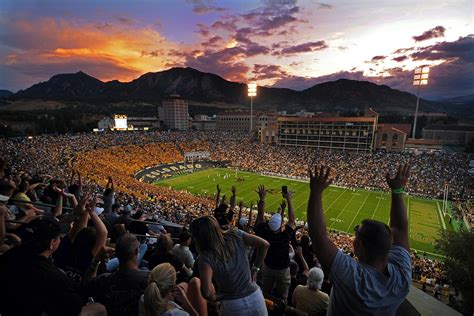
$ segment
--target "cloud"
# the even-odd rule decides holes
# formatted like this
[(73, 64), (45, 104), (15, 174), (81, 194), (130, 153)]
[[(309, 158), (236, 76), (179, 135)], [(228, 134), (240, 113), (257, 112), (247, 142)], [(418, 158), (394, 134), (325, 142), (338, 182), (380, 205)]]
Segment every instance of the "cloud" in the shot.
[(371, 62), (377, 62), (385, 60), (387, 56), (377, 55), (378, 56), (374, 56), (371, 60)]
[(118, 19), (117, 20), (121, 23), (127, 25), (131, 25), (135, 23), (136, 22), (132, 19), (126, 17), (120, 16), (116, 18)]
[(316, 2), (318, 6), (319, 9), (324, 9), (328, 10), (333, 9), (333, 6), (329, 4), (320, 2)]
[(214, 5), (213, 6), (213, 1), (199, 0), (187, 0), (186, 2), (193, 4), (193, 12), (197, 14), (205, 14), (215, 12), (223, 12), (227, 10), (226, 8), (222, 7), (218, 7)]
[(416, 60), (439, 60), (458, 59), (462, 60), (466, 62), (474, 62), (474, 35), (470, 35), (465, 37), (460, 37), (457, 41), (451, 42), (442, 42), (432, 45), (421, 48), (416, 52), (413, 53), (409, 56)]
[[(474, 63), (460, 60), (451, 60), (431, 67), (429, 81), (429, 85), (423, 88), (422, 95), (423, 98), (436, 99), (474, 94), (474, 81), (472, 75), (474, 72)], [(381, 85), (386, 85), (392, 88), (412, 93), (416, 93), (415, 88), (412, 84), (413, 75), (413, 71), (397, 67), (385, 69), (383, 75), (375, 76), (364, 75), (363, 71), (359, 71), (354, 68), (349, 71), (342, 71), (323, 76), (313, 78), (298, 76), (290, 76), (280, 79), (275, 83), (274, 87), (279, 87), (288, 88), (296, 90), (303, 90), (320, 83), (341, 79), (345, 79), (367, 81)]]
[(197, 5), (193, 8), (193, 12), (199, 14), (204, 14), (212, 12), (222, 12), (226, 11), (226, 8), (220, 7), (211, 6), (201, 5)]
[(14, 89), (25, 88), (41, 80), (45, 80), (58, 73), (75, 72), (82, 70), (102, 80), (110, 80), (117, 79), (123, 81), (130, 81), (145, 72), (163, 70), (166, 63), (179, 61), (180, 57), (169, 56), (165, 53), (172, 49), (182, 48), (180, 45), (169, 41), (153, 28), (149, 27), (131, 27), (118, 20), (99, 26), (95, 23), (78, 20), (70, 20), (46, 18), (32, 19), (16, 19), (2, 18), (0, 22), (0, 61), (4, 70), (12, 76), (5, 80), (16, 86), (5, 85)]
[(280, 79), (285, 77), (288, 76), (287, 72), (281, 69), (281, 67), (277, 65), (271, 65), (255, 64), (252, 72), (254, 75), (252, 79), (253, 80), (277, 79)]
[(402, 62), (408, 59), (408, 57), (404, 55), (402, 56), (400, 56), (392, 58), (392, 60), (396, 61), (397, 62)]
[(319, 40), (321, 41), (303, 43), (298, 45), (294, 46), (287, 47), (278, 52), (275, 52), (274, 55), (292, 55), (301, 53), (312, 52), (325, 49), (329, 47), (328, 46), (327, 43), (323, 40)]
[(232, 20), (224, 21), (218, 21), (214, 22), (211, 26), (212, 29), (222, 29), (231, 32), (235, 31), (237, 28), (236, 23), (236, 19), (230, 19)]
[(416, 36), (411, 37), (417, 42), (423, 41), (434, 38), (444, 37), (445, 27), (441, 26), (437, 26), (433, 28), (424, 32), (423, 34)]
[(292, 23), (298, 22), (305, 23), (308, 21), (300, 20), (295, 16), (300, 12), (300, 8), (296, 5), (296, 1), (267, 1), (263, 7), (248, 13), (242, 14), (240, 16), (249, 27), (253, 27), (255, 31), (254, 33), (260, 33), (269, 35), (274, 31), (286, 27)]
[(408, 52), (412, 51), (416, 48), (415, 47), (411, 47), (409, 48), (400, 48), (394, 51), (393, 54), (404, 54)]

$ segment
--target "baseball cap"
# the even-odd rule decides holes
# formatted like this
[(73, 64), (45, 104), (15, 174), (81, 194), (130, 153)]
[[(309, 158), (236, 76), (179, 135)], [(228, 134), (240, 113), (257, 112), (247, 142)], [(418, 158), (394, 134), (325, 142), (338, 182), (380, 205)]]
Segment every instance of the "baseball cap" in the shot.
[(70, 227), (68, 224), (61, 223), (54, 218), (50, 217), (41, 217), (36, 219), (35, 219), (28, 224), (25, 230), (28, 235), (30, 240), (42, 241), (54, 239), (61, 235), (61, 234), (65, 234), (69, 231)]
[(273, 231), (277, 231), (281, 227), (281, 223), (282, 219), (280, 214), (278, 213), (274, 214), (274, 216), (273, 214), (268, 223), (269, 228)]
[(246, 217), (241, 217), (239, 220), (239, 225), (244, 226), (247, 224), (248, 220)]
[(95, 213), (99, 216), (104, 212), (104, 208), (102, 207), (97, 207), (96, 205), (95, 209)]

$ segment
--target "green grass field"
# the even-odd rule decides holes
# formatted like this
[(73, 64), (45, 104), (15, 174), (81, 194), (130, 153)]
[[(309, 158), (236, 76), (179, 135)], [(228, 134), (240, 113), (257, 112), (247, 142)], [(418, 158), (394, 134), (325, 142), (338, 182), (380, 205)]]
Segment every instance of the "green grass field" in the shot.
[[(268, 191), (266, 199), (266, 211), (270, 213), (277, 211), (278, 207), (282, 200), (281, 193), (281, 186), (286, 185), (293, 194), (293, 202), (296, 216), (299, 220), (306, 221), (307, 204), (310, 185), (306, 182), (260, 175), (256, 173), (238, 171), (237, 175), (232, 169), (216, 168), (177, 176), (159, 181), (155, 184), (162, 186), (171, 187), (177, 190), (185, 190), (194, 194), (214, 196), (217, 183), (222, 189), (222, 194), (226, 194), (228, 200), (231, 194), (231, 186), (235, 185), (237, 189), (237, 201), (243, 201), (247, 207), (252, 203), (256, 204), (258, 196), (255, 191), (259, 185), (263, 184)], [(385, 192), (369, 191), (360, 189), (354, 190), (330, 186), (324, 193), (323, 204), (328, 229), (333, 229), (353, 234), (353, 227), (367, 217), (389, 223), (390, 195)], [(441, 201), (418, 198), (407, 196), (405, 200), (407, 204), (410, 227), (410, 242), (411, 248), (436, 254), (433, 243), (438, 236), (440, 229), (451, 229), (446, 220), (441, 214)], [(237, 177), (245, 178), (245, 181), (237, 182)], [(225, 174), (229, 174), (229, 178), (223, 179)]]

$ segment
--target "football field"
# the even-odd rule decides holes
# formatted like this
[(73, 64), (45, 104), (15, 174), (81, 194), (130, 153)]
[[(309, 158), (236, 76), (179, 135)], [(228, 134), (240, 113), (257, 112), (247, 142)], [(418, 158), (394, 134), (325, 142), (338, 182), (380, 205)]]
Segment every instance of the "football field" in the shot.
[[(194, 194), (213, 197), (216, 192), (216, 185), (220, 186), (222, 190), (221, 195), (225, 194), (228, 202), (231, 195), (231, 188), (234, 184), (237, 189), (237, 203), (242, 200), (246, 206), (255, 205), (258, 199), (258, 195), (255, 191), (259, 185), (264, 185), (267, 191), (266, 202), (266, 212), (272, 213), (276, 212), (282, 200), (281, 187), (286, 185), (293, 194), (293, 201), (296, 217), (300, 220), (306, 222), (306, 217), (309, 188), (308, 182), (266, 176), (255, 173), (239, 171), (223, 168), (215, 168), (177, 176), (159, 181), (155, 184), (162, 186), (171, 187), (176, 190), (185, 190)], [(355, 225), (359, 224), (366, 218), (378, 220), (388, 223), (390, 207), (390, 194), (383, 192), (371, 191), (360, 189), (350, 189), (331, 186), (325, 190), (323, 197), (323, 205), (328, 229), (333, 229), (353, 234)], [(408, 208), (408, 213), (410, 229), (410, 244), (411, 248), (435, 254), (434, 241), (438, 236), (440, 229), (450, 229), (446, 218), (441, 215), (441, 201), (411, 197), (407, 195), (405, 201)], [(238, 182), (238, 178), (245, 179)]]

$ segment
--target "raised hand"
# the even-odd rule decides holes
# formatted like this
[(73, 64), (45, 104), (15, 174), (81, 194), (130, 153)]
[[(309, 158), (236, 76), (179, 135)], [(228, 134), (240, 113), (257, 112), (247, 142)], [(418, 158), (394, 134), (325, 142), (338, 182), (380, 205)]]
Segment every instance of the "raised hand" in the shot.
[(260, 185), (256, 191), (256, 192), (258, 195), (260, 199), (260, 200), (264, 200), (265, 198), (266, 192), (264, 186), (265, 185)]
[(288, 191), (283, 193), (282, 191), (282, 197), (287, 200), (288, 200), (292, 198), (292, 192), (288, 190)]
[(217, 194), (220, 194), (221, 190), (219, 186), (219, 185), (216, 186), (217, 192)]
[(398, 166), (398, 170), (396, 174), (393, 178), (391, 177), (390, 176), (390, 172), (386, 172), (386, 179), (387, 183), (391, 189), (395, 189), (404, 188), (406, 185), (408, 181), (410, 174), (410, 165), (408, 164), (403, 164), (405, 165), (400, 165)]
[(89, 193), (85, 193), (82, 197), (79, 202), (75, 208), (75, 212), (79, 212), (80, 213), (85, 211), (86, 209), (86, 205), (90, 198), (90, 194)]
[(312, 193), (321, 193), (332, 183), (332, 179), (329, 178), (331, 172), (331, 168), (330, 167), (326, 167), (322, 165), (320, 166), (316, 165), (314, 168), (314, 173), (309, 167), (308, 172), (310, 180), (310, 188)]
[(280, 205), (281, 210), (285, 210), (286, 206), (286, 200), (282, 200), (281, 204)]
[(231, 189), (232, 194), (235, 196), (236, 194), (236, 187), (234, 186), (232, 186)]

